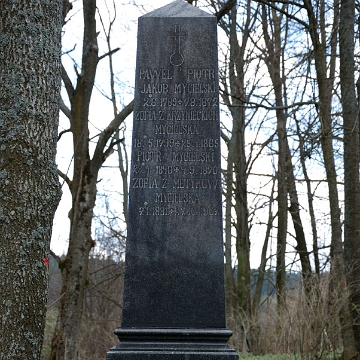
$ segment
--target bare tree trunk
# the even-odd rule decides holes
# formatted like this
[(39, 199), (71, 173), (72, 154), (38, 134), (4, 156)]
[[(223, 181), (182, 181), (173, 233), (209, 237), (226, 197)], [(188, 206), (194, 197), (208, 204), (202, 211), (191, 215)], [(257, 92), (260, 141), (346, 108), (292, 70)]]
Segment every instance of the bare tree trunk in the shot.
[[(276, 260), (277, 258), (276, 273), (276, 289), (278, 309), (281, 312), (285, 305), (286, 301), (285, 287), (286, 283), (285, 254), (286, 248), (287, 226), (287, 212), (288, 206), (287, 193), (286, 170), (287, 145), (286, 122), (287, 116), (283, 109), (282, 95), (283, 85), (283, 80), (281, 76), (281, 68), (280, 59), (282, 51), (281, 42), (281, 32), (280, 28), (283, 15), (277, 15), (275, 10), (269, 10), (272, 14), (271, 18), (267, 16), (267, 8), (262, 4), (262, 24), (265, 42), (267, 49), (266, 62), (273, 85), (275, 96), (277, 124), (278, 146), (278, 170), (277, 174), (278, 188), (278, 222), (277, 245)], [(268, 22), (271, 21), (273, 28), (272, 41), (268, 32)]]
[(234, 141), (227, 139), (228, 150), (227, 165), (225, 176), (225, 195), (224, 193), (225, 201), (225, 254), (225, 292), (226, 310), (227, 326), (232, 330), (233, 334), (231, 339), (233, 347), (237, 347), (237, 339), (239, 339), (236, 322), (236, 315), (235, 311), (237, 302), (236, 295), (236, 288), (234, 280), (234, 274), (232, 264), (232, 212), (233, 206), (232, 202), (233, 198), (233, 182), (234, 146)]
[(74, 163), (73, 180), (68, 182), (72, 197), (72, 208), (70, 214), (70, 232), (68, 252), (60, 267), (62, 274), (62, 294), (56, 327), (52, 342), (51, 360), (64, 359), (75, 359), (78, 351), (77, 347), (81, 331), (81, 323), (87, 273), (89, 252), (94, 245), (91, 235), (91, 225), (96, 196), (96, 185), (98, 168), (94, 169), (90, 161), (88, 143), (89, 139), (88, 120), (89, 108), (98, 59), (95, 13), (96, 9), (96, 0), (90, 0), (83, 5), (84, 27), (84, 33), (82, 71), (78, 76), (76, 88), (72, 88), (71, 82), (66, 77), (63, 69), (63, 78), (71, 104), (71, 115), (70, 120), (73, 137)]
[[(74, 179), (72, 182), (67, 178), (73, 197), (73, 206), (70, 214), (71, 226), (68, 253), (64, 260), (60, 261), (59, 265), (62, 272), (62, 287), (59, 313), (55, 330), (52, 342), (52, 349), (50, 359), (62, 360), (63, 359), (75, 359), (78, 351), (78, 342), (80, 333), (87, 274), (89, 253), (95, 242), (91, 238), (91, 223), (96, 197), (96, 186), (98, 174), (100, 168), (115, 144), (115, 142), (110, 143), (109, 147), (105, 150), (106, 143), (119, 126), (132, 111), (133, 107), (133, 101), (117, 115), (105, 130), (101, 133), (92, 159), (89, 159), (88, 148), (82, 155), (86, 164), (84, 168), (80, 168), (78, 172), (81, 176), (81, 180), (75, 189), (76, 172), (74, 163)], [(81, 157), (74, 148), (75, 156)]]
[(60, 189), (55, 161), (60, 91), (60, 70), (61, 32), (62, 20), (61, 16), (62, 0), (20, 0), (15, 3), (8, 1), (0, 1), (0, 184), (0, 359), (5, 360), (40, 360), (42, 347), (47, 298), (49, 253), (53, 219), (60, 197)]
[(94, 243), (91, 238), (91, 230), (92, 210), (94, 206), (96, 194), (96, 185), (90, 173), (84, 175), (89, 183), (83, 185), (78, 189), (79, 193), (73, 204), (73, 208), (71, 222), (70, 239), (68, 251), (68, 255), (63, 261), (60, 266), (62, 274), (62, 287), (59, 311), (55, 332), (52, 343), (52, 354), (50, 359), (76, 359), (78, 348), (78, 343), (81, 332), (81, 325), (83, 310), (83, 305), (87, 275), (89, 253)]
[(253, 314), (255, 318), (259, 310), (259, 308), (264, 280), (267, 261), (267, 256), (266, 258), (267, 253), (269, 240), (274, 219), (273, 210), (274, 195), (275, 179), (274, 180), (273, 185), (271, 193), (269, 200), (269, 207), (267, 225), (265, 237), (262, 249), (258, 277), (253, 297), (252, 306)]
[(129, 187), (128, 182), (129, 162), (125, 145), (122, 141), (121, 143), (120, 131), (116, 131), (115, 138), (118, 143), (117, 148), (118, 160), (119, 168), (122, 180), (123, 200), (123, 211), (125, 222), (128, 225), (128, 202), (129, 196), (128, 191)]
[[(242, 35), (242, 44), (239, 46), (237, 28), (237, 7), (235, 1), (226, 12), (229, 12), (229, 24), (222, 23), (228, 33), (230, 50), (229, 71), (229, 91), (226, 78), (222, 83), (226, 90), (222, 95), (232, 115), (233, 125), (230, 138), (226, 140), (228, 147), (228, 153), (226, 177), (226, 186), (225, 240), (226, 244), (225, 253), (226, 263), (225, 268), (226, 282), (226, 293), (227, 315), (230, 328), (234, 333), (234, 339), (238, 342), (234, 346), (243, 351), (247, 351), (247, 343), (246, 332), (240, 324), (249, 321), (251, 313), (250, 253), (247, 200), (247, 168), (245, 152), (245, 122), (244, 99), (245, 94), (244, 85), (244, 53), (249, 37), (250, 17), (250, 2), (247, 3), (246, 23)], [(232, 266), (232, 212), (235, 208), (236, 248), (238, 270), (236, 286), (234, 282)]]
[(360, 352), (360, 316), (359, 312), (360, 304), (360, 200), (359, 166), (360, 157), (359, 152), (359, 128), (358, 105), (355, 92), (354, 73), (355, 69), (354, 52), (354, 34), (355, 0), (341, 0), (339, 39), (340, 55), (340, 70), (341, 98), (343, 114), (344, 138), (344, 164), (345, 210), (344, 233), (344, 252), (351, 313), (353, 322), (353, 329), (357, 351)]
[(290, 203), (289, 211), (291, 215), (295, 232), (296, 243), (297, 243), (296, 249), (300, 259), (305, 292), (307, 296), (308, 300), (310, 300), (312, 289), (312, 271), (310, 261), (309, 253), (307, 247), (304, 230), (301, 219), (300, 214), (300, 205), (296, 187), (295, 179), (291, 157), (290, 147), (286, 138), (286, 163), (287, 185)]
[[(249, 35), (249, 20), (244, 29), (241, 48), (239, 45), (237, 30), (237, 9), (236, 5), (230, 10), (230, 66), (229, 75), (230, 89), (232, 96), (232, 107), (231, 111), (233, 119), (232, 142), (231, 150), (233, 150), (234, 178), (235, 178), (234, 189), (236, 220), (236, 246), (238, 270), (236, 287), (237, 301), (238, 302), (236, 310), (239, 317), (246, 321), (250, 320), (251, 312), (250, 244), (249, 238), (247, 198), (247, 169), (245, 151), (245, 113), (243, 105), (243, 99), (245, 94), (244, 85), (244, 53)], [(246, 345), (245, 332), (242, 335), (242, 351), (247, 351)], [(248, 16), (250, 16), (250, 10), (248, 5)]]
[[(328, 185), (329, 195), (331, 226), (331, 255), (332, 289), (331, 293), (336, 297), (343, 292), (343, 285), (346, 284), (344, 257), (342, 246), (342, 234), (336, 172), (333, 149), (331, 107), (332, 90), (335, 76), (336, 49), (337, 41), (337, 32), (339, 21), (339, 4), (336, 0), (334, 7), (333, 34), (331, 38), (330, 48), (331, 54), (329, 66), (329, 77), (327, 73), (328, 64), (326, 60), (327, 52), (325, 30), (321, 27), (325, 25), (325, 21), (320, 21), (321, 26), (319, 30), (318, 23), (310, 0), (304, 0), (304, 4), (308, 15), (310, 36), (312, 41), (318, 86), (319, 100), (319, 115), (322, 127), (321, 144)], [(348, 306), (345, 303), (340, 310), (340, 318), (342, 337), (344, 350), (343, 355), (344, 360), (351, 359), (356, 353), (355, 341), (354, 336), (349, 325), (351, 320)], [(326, 17), (324, 13), (320, 13), (322, 17)], [(324, 6), (321, 7), (324, 12)]]
[(87, 278), (89, 253), (94, 245), (91, 235), (91, 228), (96, 196), (96, 187), (99, 170), (106, 159), (112, 152), (116, 142), (113, 138), (108, 146), (107, 143), (127, 116), (132, 112), (133, 102), (123, 109), (99, 135), (95, 150), (92, 158), (90, 158), (89, 147), (89, 138), (88, 119), (91, 96), (94, 85), (97, 66), (99, 62), (95, 14), (96, 10), (96, 0), (85, 0), (83, 4), (84, 30), (81, 72), (77, 74), (77, 83), (74, 89), (64, 67), (62, 77), (72, 107), (63, 112), (69, 117), (73, 138), (74, 166), (72, 181), (60, 171), (61, 176), (66, 180), (72, 195), (72, 208), (69, 214), (70, 220), (70, 232), (68, 252), (64, 260), (59, 261), (62, 277), (62, 290), (58, 317), (52, 341), (50, 360), (71, 360), (77, 358)]
[(306, 184), (307, 190), (307, 195), (309, 211), (312, 232), (313, 244), (313, 252), (315, 268), (315, 272), (318, 277), (320, 276), (320, 262), (319, 257), (318, 238), (317, 231), (315, 214), (313, 202), (313, 197), (310, 180), (308, 174), (305, 161), (304, 140), (301, 135), (299, 125), (297, 119), (296, 121), (297, 133), (299, 140), (300, 161)]

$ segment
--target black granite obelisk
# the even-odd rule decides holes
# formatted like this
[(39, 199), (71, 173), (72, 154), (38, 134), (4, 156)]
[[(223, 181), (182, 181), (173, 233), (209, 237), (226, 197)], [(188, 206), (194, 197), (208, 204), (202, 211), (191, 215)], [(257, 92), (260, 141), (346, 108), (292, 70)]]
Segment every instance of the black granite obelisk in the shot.
[(127, 237), (123, 315), (122, 327), (115, 330), (120, 342), (107, 353), (107, 360), (179, 360), (221, 359), (237, 360), (237, 353), (226, 344), (231, 332), (226, 329), (224, 295), (222, 223), (220, 133), (219, 115), (217, 25), (216, 18), (181, 0), (177, 0), (172, 3), (139, 18), (138, 33), (130, 188), (129, 193), (129, 220)]

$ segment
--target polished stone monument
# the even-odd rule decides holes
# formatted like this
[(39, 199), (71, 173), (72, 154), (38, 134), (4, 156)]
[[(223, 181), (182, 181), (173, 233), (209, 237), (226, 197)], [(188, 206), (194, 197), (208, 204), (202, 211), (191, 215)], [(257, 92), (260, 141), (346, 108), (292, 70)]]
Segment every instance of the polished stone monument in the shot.
[(126, 250), (125, 281), (122, 326), (114, 331), (121, 342), (107, 353), (107, 360), (189, 360), (212, 359), (237, 360), (237, 353), (226, 344), (232, 333), (226, 329), (225, 318), (223, 263), (220, 133), (219, 115), (217, 25), (215, 17), (181, 0), (176, 1), (139, 18), (137, 51), (131, 170), (129, 197), (129, 219)]

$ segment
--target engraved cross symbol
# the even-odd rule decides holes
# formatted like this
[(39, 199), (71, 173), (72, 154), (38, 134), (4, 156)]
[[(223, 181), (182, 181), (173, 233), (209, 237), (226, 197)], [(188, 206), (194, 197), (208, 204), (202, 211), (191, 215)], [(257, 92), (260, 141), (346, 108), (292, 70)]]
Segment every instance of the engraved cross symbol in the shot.
[(181, 33), (181, 26), (179, 25), (175, 25), (175, 32), (173, 33), (169, 33), (170, 37), (174, 38), (174, 50), (172, 54), (170, 56), (170, 63), (174, 66), (180, 66), (183, 64), (185, 60), (183, 55), (181, 52), (181, 40), (182, 38), (186, 38), (187, 34), (186, 32)]

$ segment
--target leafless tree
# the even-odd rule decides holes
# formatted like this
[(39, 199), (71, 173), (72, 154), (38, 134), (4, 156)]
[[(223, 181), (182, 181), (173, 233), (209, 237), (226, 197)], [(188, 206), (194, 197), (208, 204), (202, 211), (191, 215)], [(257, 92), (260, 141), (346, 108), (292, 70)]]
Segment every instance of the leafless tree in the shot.
[(96, 15), (96, 0), (83, 1), (83, 12), (84, 28), (80, 69), (76, 71), (76, 85), (74, 85), (64, 66), (62, 68), (62, 78), (71, 107), (65, 106), (65, 101), (61, 101), (61, 110), (69, 120), (73, 143), (73, 172), (72, 179), (64, 172), (59, 171), (59, 175), (63, 178), (70, 190), (72, 198), (72, 207), (69, 214), (70, 224), (69, 246), (64, 259), (58, 259), (62, 275), (62, 287), (58, 318), (52, 342), (51, 360), (58, 359), (75, 359), (79, 350), (79, 343), (88, 275), (89, 254), (95, 243), (91, 236), (93, 213), (96, 199), (99, 170), (120, 140), (115, 137), (116, 131), (133, 109), (132, 101), (120, 111), (115, 114), (113, 118), (98, 136), (94, 152), (90, 154), (89, 143), (89, 111), (92, 92), (94, 88), (96, 72), (99, 62), (114, 53), (117, 49), (109, 49), (103, 54), (99, 55)]

